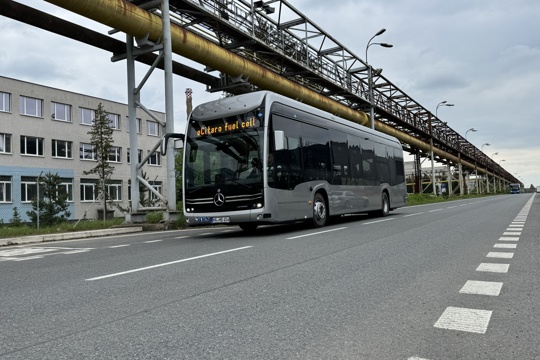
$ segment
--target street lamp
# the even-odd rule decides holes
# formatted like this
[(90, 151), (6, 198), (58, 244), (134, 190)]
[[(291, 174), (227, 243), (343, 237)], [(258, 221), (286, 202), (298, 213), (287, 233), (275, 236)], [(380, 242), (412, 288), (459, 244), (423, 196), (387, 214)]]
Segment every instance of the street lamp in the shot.
[(442, 106), (456, 106), (453, 104), (449, 104), (446, 100), (441, 102), (437, 105), (436, 110), (436, 116), (434, 117), (438, 118), (437, 113), (439, 107)]
[(368, 86), (369, 90), (370, 112), (370, 121), (371, 129), (374, 129), (374, 108), (373, 89), (372, 68), (368, 62), (368, 50), (371, 45), (379, 45), (383, 47), (390, 48), (394, 46), (392, 44), (384, 43), (370, 43), (376, 36), (383, 34), (386, 30), (384, 27), (383, 29), (379, 30), (375, 35), (371, 37), (367, 44), (366, 49), (366, 53), (365, 57), (366, 61), (366, 64), (368, 68)]
[(466, 131), (465, 138), (467, 141), (467, 136), (468, 132), (472, 131), (473, 132), (477, 132), (478, 130), (474, 128), (470, 128), (470, 129)]
[(491, 144), (489, 143), (485, 143), (481, 146), (481, 150), (483, 153), (483, 147), (486, 146), (491, 146)]
[(493, 159), (494, 156), (499, 154), (499, 152), (496, 152), (492, 154), (491, 158)]
[(500, 160), (499, 163), (500, 166), (501, 162), (506, 161), (507, 160), (502, 159), (504, 160)]

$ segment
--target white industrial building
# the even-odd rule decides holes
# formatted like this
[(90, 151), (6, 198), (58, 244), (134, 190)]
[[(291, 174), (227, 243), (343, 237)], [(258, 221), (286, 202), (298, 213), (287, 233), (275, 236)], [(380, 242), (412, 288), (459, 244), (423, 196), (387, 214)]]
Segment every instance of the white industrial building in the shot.
[[(17, 207), (23, 221), (29, 220), (25, 212), (31, 210), (31, 199), (36, 196), (38, 177), (49, 172), (58, 174), (62, 179), (61, 190), (69, 194), (69, 208), (71, 219), (96, 218), (101, 207), (95, 194), (96, 176), (83, 174), (96, 166), (95, 155), (88, 132), (95, 117), (95, 111), (100, 103), (109, 114), (110, 123), (114, 130), (114, 148), (108, 157), (115, 169), (107, 191), (114, 204), (115, 216), (123, 216), (122, 209), (129, 208), (130, 192), (130, 160), (128, 114), (128, 108), (125, 104), (0, 76), (0, 222), (8, 223), (13, 214), (13, 208)], [(159, 141), (163, 131), (161, 125), (141, 110), (137, 108), (138, 155), (139, 161), (150, 152)], [(149, 159), (143, 170), (149, 183), (162, 194), (166, 194), (166, 163), (157, 151)], [(153, 112), (157, 117), (164, 120), (164, 112)], [(146, 197), (155, 199), (155, 195), (149, 192)]]

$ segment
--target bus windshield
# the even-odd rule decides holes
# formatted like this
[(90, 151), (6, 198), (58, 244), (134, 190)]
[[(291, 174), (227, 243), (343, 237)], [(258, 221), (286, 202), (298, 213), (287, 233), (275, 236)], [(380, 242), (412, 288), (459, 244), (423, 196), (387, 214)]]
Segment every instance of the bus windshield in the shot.
[(229, 184), (250, 189), (254, 187), (260, 191), (262, 187), (262, 163), (263, 115), (259, 110), (229, 117), (203, 121), (191, 119), (186, 144), (185, 182), (186, 186), (185, 190), (187, 194), (202, 188), (213, 188)]

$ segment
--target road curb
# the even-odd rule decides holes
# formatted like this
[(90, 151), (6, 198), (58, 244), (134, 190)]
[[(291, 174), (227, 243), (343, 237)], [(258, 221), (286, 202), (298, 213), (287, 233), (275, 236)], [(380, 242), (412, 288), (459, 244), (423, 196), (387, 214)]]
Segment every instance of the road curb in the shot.
[(8, 238), (0, 239), (0, 246), (18, 245), (54, 241), (65, 240), (80, 239), (92, 237), (97, 237), (114, 235), (141, 232), (143, 231), (143, 227), (135, 226), (137, 227), (131, 227), (107, 229), (86, 231), (52, 234), (48, 234), (28, 236), (13, 238)]

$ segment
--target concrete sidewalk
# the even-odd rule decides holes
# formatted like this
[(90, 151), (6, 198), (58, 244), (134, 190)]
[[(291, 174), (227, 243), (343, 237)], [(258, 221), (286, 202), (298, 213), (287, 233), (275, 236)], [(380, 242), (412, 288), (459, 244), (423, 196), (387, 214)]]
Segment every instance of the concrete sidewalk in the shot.
[(25, 236), (14, 238), (0, 238), (0, 246), (17, 245), (63, 240), (80, 239), (85, 238), (107, 236), (131, 233), (144, 231), (142, 226), (135, 226), (133, 227), (127, 227), (85, 231), (51, 234), (36, 235), (30, 236)]

